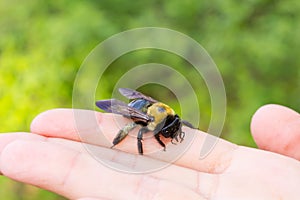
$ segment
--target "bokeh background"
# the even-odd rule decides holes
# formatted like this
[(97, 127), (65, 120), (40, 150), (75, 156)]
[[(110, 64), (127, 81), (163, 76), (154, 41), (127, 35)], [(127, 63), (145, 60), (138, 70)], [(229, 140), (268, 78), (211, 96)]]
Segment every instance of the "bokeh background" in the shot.
[[(296, 0), (277, 1), (273, 0), (252, 0), (244, 1), (226, 0), (200, 1), (196, 0), (148, 1), (134, 1), (108, 0), (96, 1), (88, 0), (84, 1), (76, 0), (49, 1), (28, 0), (24, 2), (16, 0), (0, 0), (0, 132), (29, 131), (31, 120), (39, 113), (49, 109), (61, 107), (72, 108), (72, 93), (73, 83), (78, 69), (86, 56), (98, 43), (117, 33), (129, 29), (147, 26), (164, 27), (176, 30), (188, 35), (200, 43), (212, 57), (219, 69), (223, 77), (227, 95), (227, 116), (222, 137), (238, 144), (255, 147), (249, 128), (251, 117), (260, 106), (269, 103), (276, 103), (285, 105), (300, 112), (299, 96), (300, 92), (300, 1)], [(193, 78), (186, 63), (174, 55), (149, 50), (133, 53), (117, 60), (107, 72), (101, 89), (98, 93), (99, 97), (108, 97), (114, 86), (114, 82), (122, 75), (122, 69), (139, 64), (154, 62), (167, 64), (190, 75), (191, 83)], [(26, 199), (44, 199), (55, 200), (64, 198), (47, 191), (15, 182), (4, 177), (0, 177), (0, 198), (12, 200)], [(201, 113), (200, 129), (206, 130), (210, 117), (210, 103), (209, 96), (202, 83), (199, 83), (199, 94)], [(168, 103), (176, 108), (176, 99), (172, 102), (172, 94), (165, 89), (155, 85), (140, 88), (145, 92), (160, 100), (168, 99)]]

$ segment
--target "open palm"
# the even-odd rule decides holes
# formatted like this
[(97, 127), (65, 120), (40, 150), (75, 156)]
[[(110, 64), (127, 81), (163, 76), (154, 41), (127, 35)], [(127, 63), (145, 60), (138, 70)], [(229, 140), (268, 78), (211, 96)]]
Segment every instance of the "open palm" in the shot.
[[(300, 114), (284, 107), (275, 105), (270, 105), (262, 108), (254, 116), (251, 127), (253, 135), (259, 147), (266, 150), (261, 150), (235, 145), (220, 138), (211, 153), (203, 159), (199, 159), (199, 152), (207, 133), (198, 131), (190, 147), (181, 157), (171, 164), (163, 157), (152, 157), (148, 155), (141, 156), (136, 154), (136, 141), (133, 137), (129, 137), (113, 149), (106, 145), (98, 142), (93, 138), (94, 125), (85, 129), (86, 134), (83, 142), (77, 133), (72, 109), (56, 109), (45, 112), (36, 117), (30, 129), (33, 134), (23, 133), (0, 134), (0, 170), (2, 174), (15, 180), (37, 186), (57, 193), (71, 199), (208, 199), (299, 199), (300, 171), (300, 149), (299, 145), (300, 137)], [(87, 150), (86, 145), (94, 149), (104, 161), (131, 171), (141, 163), (148, 163), (168, 166), (154, 172), (134, 174), (121, 172), (105, 165), (95, 159)], [(128, 122), (125, 118), (111, 114), (104, 114), (91, 111), (81, 110), (82, 115), (93, 112), (97, 118), (98, 124), (109, 139), (113, 138), (118, 130), (114, 123), (116, 116), (124, 124)], [(145, 140), (144, 143), (146, 151), (152, 148), (160, 148), (155, 140)], [(195, 130), (185, 128), (186, 135)]]

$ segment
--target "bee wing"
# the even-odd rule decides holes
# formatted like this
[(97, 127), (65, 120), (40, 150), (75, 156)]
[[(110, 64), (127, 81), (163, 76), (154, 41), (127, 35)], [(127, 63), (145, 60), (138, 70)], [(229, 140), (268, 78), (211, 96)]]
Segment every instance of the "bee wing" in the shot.
[(134, 108), (129, 106), (125, 103), (121, 101), (114, 99), (110, 99), (108, 100), (101, 100), (96, 102), (96, 105), (101, 109), (107, 112), (112, 113), (123, 115), (125, 117), (131, 118), (140, 121), (147, 123), (147, 122), (152, 121), (152, 118), (146, 114)]
[(158, 102), (158, 101), (137, 91), (127, 88), (119, 88), (119, 91), (121, 94), (129, 99), (140, 99), (138, 98), (147, 100), (151, 103), (155, 103)]
[[(116, 113), (116, 112), (113, 112), (114, 109), (113, 108), (118, 106), (121, 107), (126, 107), (127, 105), (127, 104), (121, 101), (114, 99), (110, 99), (106, 100), (102, 100), (96, 101), (96, 106), (97, 106), (101, 109), (107, 112), (112, 113)], [(117, 113), (117, 114), (121, 114), (119, 113)], [(117, 111), (117, 109), (115, 110), (116, 111)], [(113, 105), (115, 106), (112, 106)]]

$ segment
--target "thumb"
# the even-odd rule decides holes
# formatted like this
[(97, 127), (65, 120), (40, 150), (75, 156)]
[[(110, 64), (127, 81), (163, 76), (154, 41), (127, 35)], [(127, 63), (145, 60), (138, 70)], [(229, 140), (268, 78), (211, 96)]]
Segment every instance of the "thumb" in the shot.
[(251, 130), (253, 137), (259, 148), (270, 151), (285, 155), (300, 160), (300, 144), (299, 146), (300, 138), (300, 114), (286, 107), (278, 105), (265, 105), (256, 111), (252, 119), (251, 126)]

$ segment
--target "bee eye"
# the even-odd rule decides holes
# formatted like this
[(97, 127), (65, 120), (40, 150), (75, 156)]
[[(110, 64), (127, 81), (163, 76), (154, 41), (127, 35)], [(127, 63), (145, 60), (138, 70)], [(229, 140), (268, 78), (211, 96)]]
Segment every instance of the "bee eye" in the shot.
[(157, 111), (158, 110), (160, 112), (165, 112), (166, 110), (162, 107), (158, 107)]

